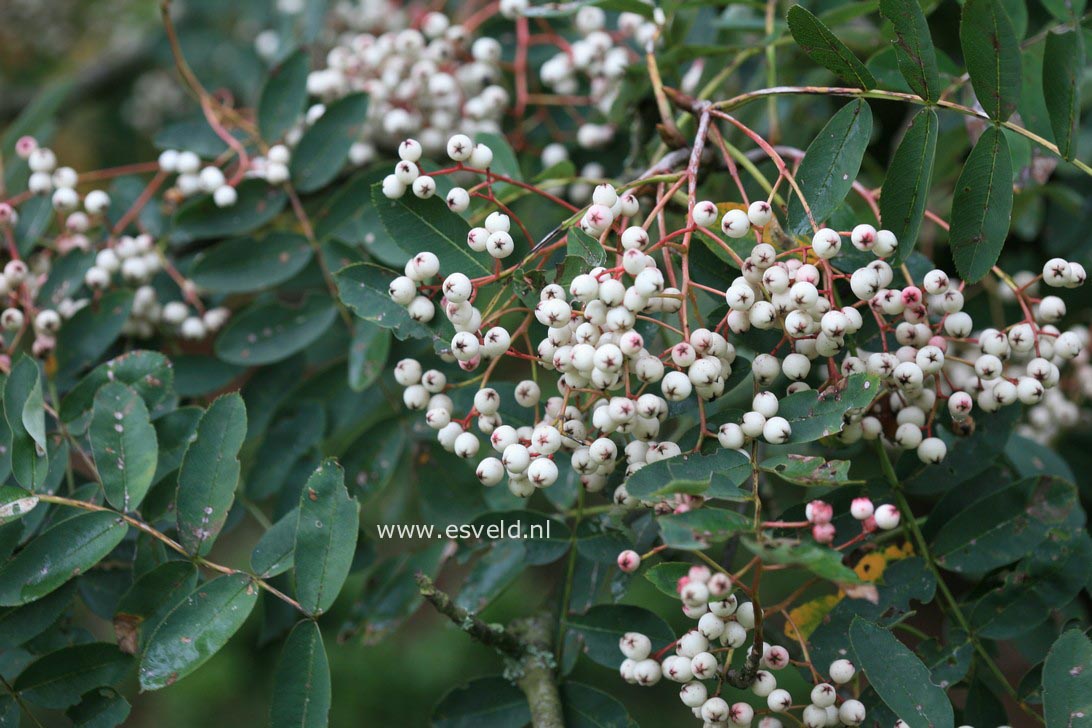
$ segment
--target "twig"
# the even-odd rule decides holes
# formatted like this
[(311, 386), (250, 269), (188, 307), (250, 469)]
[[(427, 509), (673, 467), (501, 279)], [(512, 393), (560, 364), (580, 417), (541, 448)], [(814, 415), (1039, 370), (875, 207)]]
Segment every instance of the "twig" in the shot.
[(476, 640), (492, 648), (509, 661), (506, 675), (516, 683), (527, 698), (531, 713), (531, 723), (534, 728), (565, 728), (552, 645), (551, 622), (547, 615), (542, 614), (513, 621), (507, 629), (497, 624), (486, 623), (474, 614), (454, 603), (450, 596), (436, 587), (430, 577), (418, 571), (415, 578), (421, 595), (440, 613), (445, 616)]

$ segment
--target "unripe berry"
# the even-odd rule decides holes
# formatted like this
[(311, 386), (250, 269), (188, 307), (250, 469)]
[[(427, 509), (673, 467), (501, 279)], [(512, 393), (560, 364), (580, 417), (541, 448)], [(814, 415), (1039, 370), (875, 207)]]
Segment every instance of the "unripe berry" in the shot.
[(699, 632), (695, 629), (688, 632), (679, 638), (676, 647), (677, 653), (684, 656), (692, 659), (699, 654), (708, 650), (709, 644), (708, 640)]
[(698, 622), (698, 629), (707, 639), (712, 640), (719, 638), (723, 634), (725, 626), (724, 623), (718, 616), (711, 612), (703, 615)]
[(787, 711), (792, 705), (792, 697), (790, 693), (783, 689), (776, 689), (767, 696), (767, 705), (774, 713), (782, 713)]
[(818, 524), (829, 523), (833, 516), (833, 507), (824, 501), (820, 500), (813, 500), (806, 505), (805, 510), (806, 519), (811, 523)]
[(771, 444), (784, 444), (791, 438), (791, 427), (786, 419), (782, 417), (776, 416), (770, 418), (765, 422), (762, 432), (764, 439)]
[(737, 609), (735, 614), (736, 620), (744, 629), (753, 629), (755, 624), (754, 602), (747, 602), (740, 605)]
[(836, 527), (831, 523), (814, 524), (811, 530), (812, 536), (817, 543), (826, 544), (832, 543), (836, 534)]
[(730, 238), (738, 239), (746, 236), (751, 231), (751, 221), (747, 212), (740, 209), (731, 209), (724, 214), (721, 220), (721, 229)]
[(636, 571), (641, 562), (640, 555), (636, 552), (632, 550), (625, 550), (620, 553), (617, 558), (617, 563), (620, 570), (626, 573), (632, 573)]
[(717, 205), (709, 200), (697, 202), (692, 211), (692, 216), (695, 224), (701, 227), (709, 227), (716, 221), (717, 211)]
[(827, 683), (820, 683), (813, 688), (810, 695), (810, 699), (812, 703), (820, 708), (824, 708), (834, 705), (837, 697), (837, 693), (834, 687)]
[(757, 697), (767, 697), (777, 689), (777, 681), (773, 674), (765, 670), (760, 670), (755, 673), (754, 681), (751, 686), (751, 690)]
[(876, 521), (876, 525), (881, 529), (886, 530), (891, 530), (897, 527), (900, 521), (900, 514), (898, 510), (894, 505), (888, 504), (884, 504), (877, 508), (874, 515)]
[(476, 475), (481, 483), (486, 486), (493, 486), (499, 483), (503, 480), (505, 472), (504, 466), (498, 458), (492, 457), (488, 457), (480, 462), (476, 470)]
[(643, 686), (650, 686), (658, 683), (662, 676), (661, 666), (655, 659), (645, 659), (638, 662), (634, 669), (634, 677), (637, 683)]
[(754, 710), (748, 703), (738, 702), (731, 706), (729, 715), (729, 719), (732, 726), (746, 727), (750, 726), (754, 718)]
[(463, 162), (468, 160), (473, 152), (474, 148), (474, 144), (468, 136), (461, 134), (456, 134), (448, 140), (446, 149), (449, 157), (454, 161), (459, 162)]
[(805, 707), (801, 717), (803, 725), (807, 728), (826, 728), (827, 724), (827, 713), (824, 708), (813, 704)]
[[(937, 464), (941, 462), (945, 459), (947, 451), (947, 447), (942, 439), (935, 437), (931, 437), (923, 440), (919, 445), (917, 449), (917, 454), (920, 460), (927, 464)], [(1038, 386), (1038, 383), (1034, 383)]]
[(848, 699), (840, 707), (838, 711), (838, 716), (842, 723), (847, 726), (859, 726), (864, 722), (866, 715), (866, 711), (864, 706), (861, 702), (854, 699)]
[(652, 647), (650, 639), (642, 633), (636, 632), (627, 632), (620, 638), (619, 647), (625, 657), (633, 660), (640, 661), (648, 658)]
[(707, 689), (703, 683), (697, 681), (693, 681), (687, 683), (681, 687), (679, 694), (683, 704), (689, 707), (700, 707), (706, 702), (708, 695)]
[(850, 509), (851, 515), (858, 520), (865, 520), (874, 514), (875, 509), (871, 500), (866, 497), (859, 497), (852, 500)]
[(725, 700), (719, 697), (715, 697), (707, 700), (701, 707), (701, 718), (708, 723), (721, 724), (729, 717), (729, 705)]
[(840, 237), (837, 232), (829, 228), (824, 228), (815, 233), (812, 239), (812, 249), (818, 257), (825, 259), (832, 258), (839, 253), (841, 242)]
[(855, 675), (856, 669), (852, 662), (846, 659), (840, 659), (831, 663), (828, 672), (833, 682), (840, 685), (849, 682)]
[(771, 206), (765, 201), (754, 201), (749, 207), (747, 213), (750, 223), (757, 227), (763, 227), (768, 224), (772, 220), (773, 214)]
[(690, 667), (693, 677), (700, 679), (709, 679), (716, 676), (718, 669), (718, 662), (716, 657), (707, 651), (703, 651), (694, 656), (690, 661)]

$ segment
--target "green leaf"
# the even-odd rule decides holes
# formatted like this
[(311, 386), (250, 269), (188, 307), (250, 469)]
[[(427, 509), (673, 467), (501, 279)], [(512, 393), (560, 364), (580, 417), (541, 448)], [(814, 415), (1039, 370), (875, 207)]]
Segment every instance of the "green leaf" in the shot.
[(262, 226), (274, 219), (282, 210), (288, 198), (281, 188), (272, 186), (263, 180), (255, 179), (245, 179), (236, 188), (238, 201), (230, 207), (222, 208), (216, 205), (211, 195), (202, 195), (183, 204), (172, 218), (171, 242), (180, 245), (199, 240), (245, 234)]
[(337, 309), (329, 298), (323, 295), (310, 295), (297, 306), (274, 300), (256, 302), (234, 317), (215, 342), (215, 352), (220, 359), (232, 364), (254, 366), (273, 363), (285, 359), (310, 345), (321, 336), (337, 317)]
[(251, 566), (254, 573), (263, 578), (273, 577), (291, 569), (294, 563), (296, 532), (299, 519), (299, 509), (294, 508), (267, 529), (253, 550), (251, 556)]
[(582, 260), (587, 270), (603, 265), (606, 259), (606, 252), (598, 239), (594, 238), (579, 228), (572, 228), (567, 231), (567, 255), (576, 257)]
[(960, 277), (970, 284), (981, 280), (997, 262), (1009, 231), (1009, 219), (1012, 214), (1012, 163), (1004, 133), (994, 127), (988, 127), (978, 139), (960, 174), (952, 200), (951, 228), (949, 241)]
[(57, 338), (56, 356), (57, 364), (57, 377), (65, 380), (100, 359), (121, 333), (124, 325), (129, 318), (134, 295), (131, 290), (117, 290), (105, 294), (98, 301), (81, 309), (62, 326)]
[(662, 460), (644, 466), (625, 481), (626, 490), (635, 497), (645, 499), (678, 493), (695, 495), (728, 490), (741, 484), (751, 475), (750, 459), (739, 451), (720, 448), (708, 455), (698, 455), (688, 454)]
[(1078, 629), (1070, 629), (1062, 634), (1052, 645), (1044, 663), (1042, 675), (1042, 690), (1044, 715), (1047, 728), (1076, 728), (1087, 725), (1089, 717), (1092, 713), (1092, 641)]
[(36, 491), (44, 484), (48, 469), (45, 434), (45, 417), (40, 368), (36, 361), (24, 354), (17, 360), (4, 384), (2, 405), (6, 422), (11, 435), (11, 467), (16, 480), (27, 490)]
[(950, 571), (980, 573), (1016, 561), (1030, 552), (1043, 542), (1052, 526), (1060, 525), (1077, 505), (1076, 488), (1070, 483), (1047, 476), (1018, 481), (974, 503), (945, 522), (933, 540), (933, 552), (937, 564)]
[(38, 505), (39, 497), (30, 492), (14, 486), (0, 485), (0, 526), (13, 522), (21, 518)]
[(941, 88), (936, 56), (927, 21), (918, 0), (880, 0), (880, 13), (894, 25), (896, 38), (893, 42), (900, 71), (914, 92), (926, 100), (935, 101), (940, 97)]
[(303, 620), (294, 627), (286, 641), (276, 670), (270, 722), (271, 728), (322, 728), (326, 726), (331, 703), (331, 682), (329, 666), (320, 630), (315, 621)]
[(120, 382), (112, 382), (103, 386), (95, 396), (89, 435), (94, 462), (108, 502), (117, 509), (125, 512), (137, 510), (152, 484), (157, 465), (158, 447), (156, 434), (143, 399), (135, 390)]
[(893, 712), (910, 725), (933, 726), (937, 728), (955, 725), (953, 708), (944, 690), (932, 683), (929, 671), (919, 658), (889, 631), (859, 617), (851, 623), (849, 635), (857, 666), (865, 672), (872, 687), (883, 701)]
[(751, 518), (735, 511), (707, 507), (659, 516), (656, 520), (660, 528), (663, 543), (672, 548), (687, 550), (703, 550), (716, 543), (721, 543), (742, 532), (751, 530), (754, 526)]
[(67, 298), (78, 296), (82, 288), (85, 274), (94, 265), (96, 254), (94, 250), (86, 250), (74, 249), (52, 260), (48, 278), (42, 282), (35, 297), (40, 307), (48, 307), (56, 309)]
[(215, 293), (238, 293), (255, 291), (273, 287), (290, 279), (302, 270), (311, 259), (312, 249), (304, 236), (287, 231), (274, 231), (259, 239), (247, 238), (237, 238), (221, 242), (199, 253), (195, 258), (190, 277), (201, 289)]
[(139, 674), (142, 690), (155, 690), (168, 686), (185, 677), (198, 668), (219, 651), (246, 620), (257, 601), (258, 589), (248, 576), (239, 574), (221, 576), (199, 586), (168, 615), (150, 637), (141, 660)]
[(1083, 36), (1078, 30), (1069, 30), (1063, 33), (1047, 32), (1043, 64), (1042, 89), (1055, 140), (1061, 156), (1070, 162), (1076, 157), (1081, 103), (1080, 90), (1085, 58)]
[(923, 465), (913, 452), (898, 461), (896, 470), (903, 487), (907, 492), (917, 494), (928, 494), (948, 491), (985, 471), (996, 461), (999, 454), (1005, 450), (1017, 421), (1021, 418), (1021, 407), (1005, 407), (994, 413), (975, 413), (976, 427), (972, 435), (957, 438), (944, 428), (937, 428), (936, 434), (948, 443), (948, 456), (939, 464)]
[(1057, 19), (1063, 21), (1070, 21), (1084, 14), (1086, 6), (1086, 0), (1041, 0), (1044, 7)]
[(473, 679), (465, 685), (453, 689), (446, 694), (435, 707), (431, 719), (431, 727), (436, 728), (504, 728), (527, 725), (530, 721), (531, 715), (527, 700), (522, 691), (508, 680), (499, 676)]
[(404, 426), (391, 426), (391, 423), (382, 423), (362, 434), (346, 453), (344, 465), (347, 471), (347, 481), (352, 488), (359, 491), (362, 498), (367, 498), (383, 490), (391, 481), (401, 466), (408, 465), (406, 456), (409, 449), (410, 437)]
[(185, 452), (178, 475), (177, 520), (179, 540), (189, 553), (202, 556), (208, 553), (224, 524), (233, 501), (240, 473), (238, 455), (245, 437), (246, 427), (246, 410), (242, 399), (236, 392), (216, 399), (208, 408), (199, 421), (195, 436)]
[(65, 80), (51, 83), (41, 88), (30, 102), (23, 107), (16, 118), (6, 129), (0, 139), (0, 152), (6, 158), (13, 158), (16, 143), (20, 137), (37, 133), (54, 115), (65, 101), (73, 86), (73, 80)]
[(636, 728), (637, 724), (629, 715), (624, 704), (612, 696), (598, 689), (579, 683), (568, 681), (563, 683), (560, 689), (566, 727), (571, 728)]
[(570, 615), (565, 622), (568, 627), (582, 635), (584, 642), (584, 651), (593, 662), (614, 669), (620, 664), (619, 640), (627, 632), (634, 631), (643, 633), (651, 639), (653, 652), (675, 641), (674, 631), (661, 617), (644, 608), (630, 605), (606, 604), (594, 606), (584, 614)]
[(876, 87), (876, 80), (860, 60), (830, 30), (824, 23), (801, 5), (793, 5), (789, 10), (787, 16), (788, 27), (795, 41), (812, 60), (828, 69), (851, 85), (867, 90)]
[(678, 598), (678, 581), (687, 576), (692, 564), (684, 562), (661, 562), (645, 570), (643, 574), (659, 591), (673, 598)]
[[(812, 218), (818, 225), (829, 218), (843, 201), (857, 177), (863, 157), (868, 145), (872, 128), (872, 113), (866, 101), (857, 98), (840, 109), (823, 128), (807, 149), (796, 176), (796, 180), (810, 208)], [(798, 236), (811, 231), (811, 222), (799, 197), (795, 194), (789, 201), (788, 218), (790, 231)]]
[(98, 642), (65, 647), (41, 657), (25, 669), (16, 680), (13, 686), (23, 699), (31, 703), (54, 709), (62, 709), (79, 702), (82, 694), (96, 687), (119, 683), (132, 664), (132, 658), (118, 650), (115, 644)]
[(84, 423), (75, 426), (93, 407), (95, 395), (103, 385), (109, 382), (117, 382), (127, 385), (141, 395), (150, 411), (166, 399), (172, 388), (174, 375), (171, 363), (161, 352), (135, 350), (124, 354), (98, 366), (81, 379), (77, 385), (62, 399), (60, 410), (61, 419), (68, 425), (70, 430), (83, 431)]
[(392, 337), (389, 331), (372, 322), (362, 320), (355, 323), (352, 340), (349, 347), (349, 358), (348, 367), (350, 387), (355, 391), (360, 392), (370, 386), (382, 373), (390, 350)]
[(271, 70), (260, 93), (257, 109), (258, 126), (262, 139), (270, 143), (280, 140), (285, 134), (301, 118), (307, 98), (307, 79), (310, 69), (308, 54), (302, 50), (297, 50)]
[(292, 182), (300, 192), (312, 192), (321, 188), (335, 178), (343, 166), (353, 143), (358, 139), (365, 122), (369, 106), (367, 94), (355, 93), (344, 97), (328, 105), (325, 112), (303, 135), (293, 152), (290, 165)]
[(822, 391), (807, 390), (790, 395), (781, 400), (778, 413), (788, 421), (792, 430), (789, 442), (796, 444), (810, 442), (839, 432), (843, 429), (845, 415), (851, 411), (865, 409), (882, 391), (879, 380), (876, 376), (859, 372)]
[(436, 338), (436, 330), (411, 318), (406, 308), (393, 302), (388, 293), (389, 284), (398, 274), (370, 263), (360, 263), (345, 267), (335, 274), (341, 301), (352, 310), (355, 315), (386, 329), (391, 329), (397, 338), (404, 340), (408, 338)]
[(153, 482), (157, 483), (180, 466), (186, 450), (195, 432), (203, 412), (198, 406), (186, 406), (170, 412), (154, 420), (154, 425), (159, 448), (157, 466)]
[(380, 561), (370, 572), (359, 598), (353, 605), (351, 618), (340, 634), (338, 641), (342, 642), (358, 634), (364, 644), (375, 644), (387, 636), (415, 611), (423, 600), (413, 577), (418, 571), (434, 577), (444, 559), (445, 542), (431, 542), (423, 549), (415, 553), (396, 553)]
[(898, 241), (897, 260), (904, 261), (914, 249), (925, 210), (933, 172), (939, 125), (936, 113), (932, 108), (919, 110), (912, 120), (889, 165), (880, 197), (881, 218), (885, 227), (895, 234)]
[(525, 572), (527, 565), (525, 543), (520, 540), (500, 540), (492, 544), (475, 562), (464, 578), (455, 602), (459, 606), (475, 613), (482, 611), (510, 586)]
[(764, 563), (781, 564), (801, 567), (824, 579), (842, 584), (857, 584), (862, 581), (853, 570), (842, 563), (842, 554), (829, 547), (810, 541), (797, 541), (793, 539), (766, 539), (760, 542), (744, 537), (740, 542)]
[(982, 596), (968, 613), (968, 618), (977, 634), (992, 639), (1013, 639), (1027, 633), (1050, 618), (1052, 610), (1069, 603), (1084, 587), (1088, 579), (1087, 566), (1092, 558), (1092, 540), (1082, 527), (1051, 533), (1049, 537), (1004, 574), (999, 585)]
[(344, 470), (334, 459), (328, 459), (311, 475), (300, 496), (295, 549), (294, 553), (296, 598), (309, 614), (322, 614), (333, 604), (350, 570), (359, 532), (359, 503), (348, 495), (344, 481)]
[(245, 367), (227, 362), (212, 355), (200, 354), (177, 354), (174, 359), (175, 383), (175, 393), (181, 398), (200, 398), (212, 396), (221, 390), (232, 389), (231, 385), (246, 373)]
[(158, 627), (165, 617), (193, 591), (198, 581), (198, 571), (191, 562), (179, 560), (166, 562), (138, 578), (118, 602), (113, 620), (114, 631), (120, 648), (131, 655), (139, 652), (149, 637)]
[(60, 617), (69, 609), (76, 591), (76, 581), (69, 584), (34, 602), (21, 606), (0, 610), (0, 649), (8, 649), (25, 644), (37, 637), (55, 624)]
[(246, 478), (246, 491), (253, 500), (262, 500), (272, 497), (281, 490), (293, 464), (306, 454), (320, 445), (325, 429), (325, 410), (320, 402), (306, 401), (301, 403), (295, 411), (289, 411), (270, 428), (259, 448)]
[(963, 6), (960, 28), (960, 41), (968, 74), (979, 102), (991, 119), (1006, 121), (1015, 110), (1019, 100), (1021, 85), (1021, 50), (1011, 22), (1002, 5), (996, 0), (966, 0)]
[(846, 460), (827, 460), (820, 456), (811, 456), (788, 453), (769, 457), (760, 464), (760, 469), (793, 484), (803, 486), (834, 486), (847, 483), (851, 462)]
[(129, 526), (116, 515), (108, 512), (90, 512), (79, 514), (58, 523), (33, 540), (13, 558), (0, 567), (0, 606), (18, 606), (38, 599), (52, 592), (74, 577), (85, 572), (111, 552), (124, 537)]
[(459, 538), (473, 538), (491, 542), (524, 539), (525, 552), (524, 564), (537, 565), (552, 563), (567, 552), (572, 538), (572, 533), (564, 521), (552, 518), (540, 512), (524, 510), (494, 511), (480, 516), (467, 526), (460, 526)]
[(450, 211), (443, 200), (436, 197), (421, 199), (413, 195), (407, 195), (395, 200), (385, 198), (379, 186), (372, 187), (372, 200), (383, 224), (389, 234), (408, 259), (423, 250), (433, 251), (439, 259), (441, 277), (460, 271), (471, 277), (487, 275), (492, 272), (492, 260), (487, 254), (474, 252), (467, 245), (467, 236), (470, 228), (462, 217)]
[(82, 696), (80, 702), (67, 710), (65, 714), (75, 728), (112, 728), (123, 724), (128, 717), (131, 709), (129, 702), (113, 688), (105, 687), (97, 687)]

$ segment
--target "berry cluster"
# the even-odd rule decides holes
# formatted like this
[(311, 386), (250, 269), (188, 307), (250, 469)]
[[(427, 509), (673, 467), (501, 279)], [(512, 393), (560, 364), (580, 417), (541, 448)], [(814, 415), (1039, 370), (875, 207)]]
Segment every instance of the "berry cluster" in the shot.
[[(539, 78), (543, 85), (556, 95), (569, 96), (585, 93), (601, 116), (606, 118), (616, 100), (627, 70), (637, 57), (627, 41), (633, 40), (641, 49), (656, 41), (658, 26), (635, 13), (625, 12), (619, 14), (614, 32), (607, 28), (607, 15), (602, 8), (588, 5), (581, 8), (573, 17), (573, 28), (579, 37), (563, 46), (558, 52), (539, 67)], [(580, 147), (587, 149), (603, 147), (614, 139), (615, 127), (611, 124), (586, 121), (578, 128), (576, 140)], [(510, 12), (517, 15), (522, 9), (513, 7)]]
[[(898, 527), (901, 517), (897, 508), (889, 503), (876, 507), (868, 497), (856, 497), (851, 503), (850, 512), (854, 519), (861, 523), (862, 530), (861, 537), (878, 530), (892, 530)], [(833, 507), (828, 503), (817, 499), (808, 503), (805, 508), (806, 523), (798, 524), (777, 524), (783, 527), (797, 525), (804, 527), (810, 526), (812, 535), (817, 542), (829, 544), (833, 542), (836, 532), (833, 522)]]
[[(55, 153), (27, 135), (17, 140), (16, 151), (26, 161), (31, 171), (26, 192), (0, 204), (0, 228), (8, 238), (8, 259), (0, 276), (0, 293), (7, 305), (0, 314), (0, 327), (11, 335), (6, 348), (14, 351), (27, 331), (34, 333), (31, 348), (36, 356), (44, 357), (54, 349), (61, 325), (102, 294), (117, 287), (134, 288), (133, 305), (122, 332), (127, 336), (147, 339), (159, 334), (199, 340), (220, 329), (230, 315), (226, 308), (205, 309), (193, 283), (181, 277), (148, 234), (120, 235), (110, 225), (111, 198), (104, 190), (92, 189), (81, 195), (77, 188), (81, 176), (71, 167), (58, 167)], [(12, 232), (19, 219), (19, 206), (32, 197), (48, 194), (62, 224), (51, 246), (40, 248), (24, 261), (15, 244)], [(178, 176), (209, 181), (208, 189), (228, 189), (218, 168), (206, 167), (197, 174), (200, 159), (191, 153), (165, 152), (160, 161), (161, 168), (193, 169)], [(81, 279), (49, 288), (48, 298), (40, 295), (58, 259), (69, 255), (86, 257)], [(178, 284), (182, 300), (160, 301), (164, 286), (153, 285), (157, 276), (166, 275)], [(213, 185), (209, 169), (218, 173), (219, 185)]]
[(801, 709), (787, 689), (779, 688), (775, 673), (793, 664), (789, 651), (784, 647), (763, 642), (755, 646), (756, 638), (750, 636), (756, 627), (755, 603), (742, 600), (734, 593), (731, 577), (724, 573), (712, 573), (706, 566), (694, 566), (678, 581), (677, 590), (684, 614), (698, 624), (671, 644), (653, 655), (650, 637), (638, 632), (626, 632), (618, 643), (624, 659), (619, 668), (622, 679), (633, 684), (652, 687), (663, 678), (680, 684), (679, 699), (707, 726), (751, 727), (757, 716), (755, 709), (747, 701), (730, 702), (722, 696), (729, 687), (726, 683), (735, 650), (761, 655), (749, 689), (753, 695), (766, 699), (769, 714), (759, 720), (761, 728), (777, 728), (783, 724), (776, 716), (800, 709), (802, 723), (809, 728), (843, 725), (856, 726), (863, 724), (867, 714), (861, 701), (839, 694), (839, 686), (848, 683), (855, 675), (855, 666), (847, 659), (838, 659), (827, 670), (830, 681), (816, 684), (810, 694), (810, 703)]
[[(198, 155), (192, 151), (167, 149), (158, 156), (158, 168), (163, 174), (176, 175), (172, 194), (179, 200), (202, 194), (211, 194), (214, 202), (220, 208), (231, 207), (237, 202), (238, 194), (235, 186), (239, 180), (234, 178), (229, 182), (221, 168), (213, 164), (204, 165)], [(288, 177), (288, 151), (283, 145), (271, 148), (269, 158), (259, 157), (249, 160), (258, 164), (246, 170), (241, 164), (239, 170), (248, 176), (263, 177), (273, 184), (283, 183)], [(273, 159), (282, 159), (279, 163)]]
[[(925, 464), (942, 462), (949, 447), (934, 429), (942, 405), (956, 425), (968, 419), (976, 406), (988, 412), (1018, 402), (1037, 404), (1059, 382), (1059, 365), (1081, 354), (1082, 338), (1055, 326), (1066, 310), (1060, 298), (1032, 298), (1027, 286), (1012, 288), (1027, 317), (1011, 327), (978, 331), (964, 307), (964, 285), (937, 269), (897, 287), (896, 270), (887, 260), (899, 247), (894, 234), (863, 223), (846, 233), (819, 228), (807, 244), (783, 252), (762, 239), (774, 216), (770, 203), (761, 200), (723, 213), (713, 201), (695, 201), (684, 227), (653, 239), (655, 215), (635, 225), (642, 206), (637, 196), (602, 183), (572, 221), (614, 257), (614, 265), (574, 275), (566, 286), (552, 281), (537, 288), (537, 303), (514, 329), (497, 322), (522, 308), (482, 311), (474, 303), (478, 290), (517, 270), (499, 267), (516, 249), (511, 215), (496, 209), (468, 233), (467, 247), (497, 259), (496, 274), (472, 279), (460, 271), (441, 271), (438, 257), (428, 250), (416, 254), (389, 287), (389, 296), (419, 322), (432, 322), (438, 307), (455, 330), (446, 356), (469, 373), (488, 363), (472, 408), (464, 415), (455, 414), (445, 375), (409, 359), (398, 364), (407, 407), (424, 410), (442, 445), (465, 458), (477, 458), (480, 446), (472, 420), (497, 453), (480, 461), (477, 474), (487, 486), (507, 478), (512, 491), (522, 496), (557, 480), (555, 459), (563, 452), (588, 492), (601, 491), (623, 455), (627, 477), (650, 463), (682, 454), (682, 447), (668, 435), (668, 412), (690, 399), (700, 408), (721, 396), (737, 362), (736, 340), (755, 330), (777, 331), (782, 340), (772, 351), (757, 353), (749, 367), (756, 387), (749, 411), (713, 431), (703, 428), (696, 450), (708, 436), (725, 448), (748, 452), (754, 443), (791, 443), (793, 426), (779, 414), (781, 381), (788, 395), (865, 371), (880, 377), (889, 394), (877, 397), (871, 408), (849, 412), (837, 437), (843, 444), (881, 438), (891, 447), (913, 451)], [(386, 197), (433, 196), (439, 174), (486, 174), (485, 185), (452, 188), (445, 201), (452, 214), (488, 212), (470, 209), (472, 196), (495, 202), (488, 188), (492, 150), (458, 133), (445, 146), (453, 167), (426, 175), (420, 166), (423, 146), (410, 138), (399, 145), (400, 162), (381, 184)], [(531, 378), (517, 385), (515, 403), (535, 410), (534, 425), (515, 428), (502, 422), (502, 394), (486, 384), (496, 364), (507, 355), (557, 375), (542, 409), (543, 387)], [(724, 291), (695, 281), (689, 274), (685, 245), (699, 231), (737, 259), (741, 273)], [(700, 327), (689, 326), (688, 307), (698, 292), (719, 296), (728, 306), (723, 318)], [(1079, 286), (1085, 275), (1078, 263), (1050, 261), (1040, 278), (1048, 285)], [(869, 503), (864, 532), (897, 524), (898, 512), (884, 505), (873, 514)], [(872, 260), (841, 273), (843, 239)], [(825, 544), (834, 539), (830, 519), (808, 518), (814, 536)], [(758, 236), (745, 259), (725, 240)], [(637, 505), (621, 483), (613, 496), (619, 504)], [(532, 254), (519, 265), (543, 264), (552, 248)], [(529, 332), (535, 322), (543, 327), (535, 345)], [(664, 507), (689, 509), (694, 498)]]
[[(455, 130), (500, 132), (499, 122), (509, 104), (509, 93), (497, 83), (502, 79), (499, 64), (502, 50), (499, 41), (489, 37), (474, 38), (469, 30), (440, 12), (429, 12), (412, 27), (404, 27), (404, 13), (383, 21), (384, 32), (345, 34), (327, 54), (324, 67), (311, 72), (307, 84), (308, 92), (324, 104), (353, 92), (366, 92), (369, 97), (368, 117), (359, 137), (350, 152), (350, 161), (361, 166), (374, 159), (378, 152), (393, 150), (407, 134), (417, 138), (430, 155), (440, 153), (448, 136)], [(287, 135), (286, 142), (293, 146), (305, 128), (302, 122)], [(323, 107), (319, 103), (308, 112), (309, 117)], [(370, 22), (356, 27), (371, 28)]]

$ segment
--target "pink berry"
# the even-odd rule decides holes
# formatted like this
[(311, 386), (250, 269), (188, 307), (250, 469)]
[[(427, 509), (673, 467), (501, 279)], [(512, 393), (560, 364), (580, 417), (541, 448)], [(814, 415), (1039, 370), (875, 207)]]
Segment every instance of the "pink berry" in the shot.
[(873, 515), (875, 509), (871, 500), (866, 497), (853, 498), (850, 509), (851, 513), (856, 520), (864, 520)]
[(630, 550), (625, 550), (620, 553), (617, 559), (618, 566), (624, 573), (633, 573), (638, 569), (641, 559), (637, 552)]
[(814, 500), (807, 504), (805, 513), (808, 521), (813, 524), (820, 524), (829, 523), (833, 516), (833, 509), (831, 505), (821, 500)]

